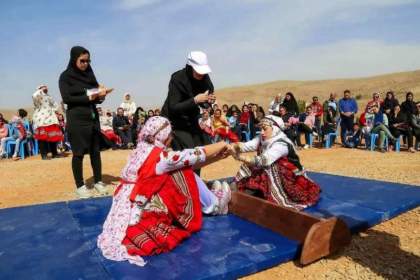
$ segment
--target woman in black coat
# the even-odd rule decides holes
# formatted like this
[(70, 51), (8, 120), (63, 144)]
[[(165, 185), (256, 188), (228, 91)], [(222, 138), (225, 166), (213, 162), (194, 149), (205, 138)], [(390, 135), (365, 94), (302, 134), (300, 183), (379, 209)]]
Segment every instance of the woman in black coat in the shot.
[(106, 95), (111, 91), (99, 85), (90, 65), (90, 54), (88, 50), (79, 46), (71, 48), (70, 59), (67, 68), (60, 76), (59, 81), (60, 92), (64, 103), (68, 105), (66, 113), (67, 120), (67, 124), (66, 128), (73, 153), (72, 164), (72, 169), (77, 189), (76, 192), (81, 198), (87, 198), (93, 196), (84, 183), (83, 174), (83, 162), (84, 154), (89, 153), (94, 176), (95, 188), (99, 193), (104, 194), (107, 192), (106, 186), (102, 182), (100, 147), (102, 136), (100, 132), (99, 116), (96, 108), (96, 104), (102, 103)]
[(286, 108), (288, 112), (294, 116), (300, 115), (299, 114), (299, 110), (297, 102), (294, 96), (291, 92), (287, 92), (283, 101), (282, 105)]

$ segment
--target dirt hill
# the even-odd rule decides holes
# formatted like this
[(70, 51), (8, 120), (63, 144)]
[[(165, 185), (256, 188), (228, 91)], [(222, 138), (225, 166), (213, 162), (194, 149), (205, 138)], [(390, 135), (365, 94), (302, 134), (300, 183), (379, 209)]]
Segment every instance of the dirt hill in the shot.
[[(383, 97), (388, 90), (393, 90), (401, 103), (405, 98), (405, 94), (408, 90), (413, 92), (416, 100), (420, 100), (420, 70), (403, 72), (370, 77), (349, 79), (320, 80), (310, 81), (275, 81), (266, 83), (227, 88), (217, 90), (218, 104), (233, 104), (242, 105), (244, 101), (260, 104), (265, 109), (277, 93), (284, 94), (289, 91), (293, 92), (297, 100), (302, 100), (309, 102), (314, 95), (318, 96), (321, 102), (328, 98), (330, 92), (335, 92), (340, 99), (345, 89), (349, 89), (358, 100), (359, 105), (363, 107), (371, 97), (373, 92), (381, 92)], [(0, 111), (9, 120), (16, 111), (16, 109), (0, 109)], [(26, 108), (30, 115), (32, 115), (32, 108)]]

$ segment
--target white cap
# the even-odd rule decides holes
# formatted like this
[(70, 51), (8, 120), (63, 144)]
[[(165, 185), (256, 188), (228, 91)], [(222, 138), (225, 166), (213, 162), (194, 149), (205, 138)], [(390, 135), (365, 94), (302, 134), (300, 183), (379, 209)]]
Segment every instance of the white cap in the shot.
[(187, 61), (187, 65), (188, 65), (192, 66), (194, 70), (198, 73), (202, 75), (207, 74), (211, 72), (211, 70), (208, 64), (208, 61), (207, 56), (204, 52), (200, 51), (193, 51), (188, 54)]

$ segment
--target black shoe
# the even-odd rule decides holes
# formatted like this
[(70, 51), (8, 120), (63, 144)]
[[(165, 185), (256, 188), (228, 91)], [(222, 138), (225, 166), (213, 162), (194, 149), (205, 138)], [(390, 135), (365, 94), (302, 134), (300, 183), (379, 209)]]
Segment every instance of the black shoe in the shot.
[(55, 154), (57, 155), (53, 155), (52, 158), (64, 158), (64, 155), (62, 154)]
[(42, 158), (42, 160), (50, 160), (50, 158), (46, 156), (41, 156)]

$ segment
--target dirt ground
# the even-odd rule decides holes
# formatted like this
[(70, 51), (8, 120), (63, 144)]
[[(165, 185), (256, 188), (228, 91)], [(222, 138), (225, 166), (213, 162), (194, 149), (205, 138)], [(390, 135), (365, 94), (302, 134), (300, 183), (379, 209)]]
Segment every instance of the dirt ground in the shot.
[[(334, 255), (305, 267), (301, 267), (296, 263), (290, 262), (244, 278), (249, 280), (260, 279), (420, 279), (420, 207), (415, 209), (357, 235), (354, 235), (351, 245)], [(76, 199), (74, 185), (71, 170), (71, 157), (44, 161), (38, 156), (15, 162), (8, 160), (0, 160), (0, 208), (5, 208), (18, 206)], [(410, 184), (420, 187), (420, 152), (412, 154), (405, 152), (398, 153), (392, 152), (384, 154), (362, 150), (350, 150), (336, 147), (331, 149), (318, 149), (302, 150), (299, 154), (304, 165), (308, 170), (334, 174), (358, 177)], [(126, 161), (129, 151), (107, 151), (102, 153), (104, 181), (115, 186), (118, 181), (120, 172)], [(231, 157), (203, 169), (202, 176), (206, 179), (212, 179), (230, 176), (234, 175), (239, 165)], [(89, 166), (89, 158), (86, 157), (84, 165), (85, 178), (92, 184), (92, 172)]]

